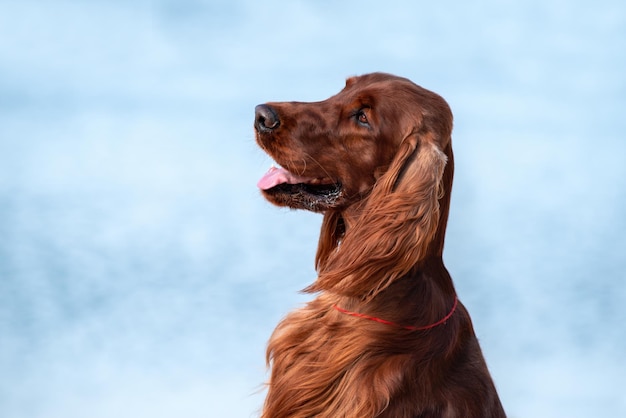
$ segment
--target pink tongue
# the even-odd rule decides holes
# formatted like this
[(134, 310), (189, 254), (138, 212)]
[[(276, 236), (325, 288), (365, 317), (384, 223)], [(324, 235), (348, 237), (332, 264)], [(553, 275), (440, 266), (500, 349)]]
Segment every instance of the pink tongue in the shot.
[(257, 186), (262, 190), (267, 190), (279, 184), (285, 183), (292, 184), (303, 183), (310, 179), (303, 177), (295, 175), (284, 169), (279, 167), (271, 167), (265, 175), (258, 181)]

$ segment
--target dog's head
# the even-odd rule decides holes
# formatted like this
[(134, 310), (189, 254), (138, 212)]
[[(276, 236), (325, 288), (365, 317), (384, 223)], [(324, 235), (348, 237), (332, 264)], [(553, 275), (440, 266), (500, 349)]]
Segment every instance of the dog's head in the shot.
[[(418, 86), (407, 79), (381, 73), (373, 73), (348, 79), (343, 90), (324, 101), (307, 103), (299, 102), (275, 102), (256, 106), (255, 125), (257, 143), (281, 166), (271, 168), (258, 184), (265, 197), (273, 204), (326, 213), (317, 258), (318, 269), (326, 271), (335, 264), (339, 251), (345, 259), (347, 251), (364, 251), (374, 258), (377, 254), (391, 262), (394, 257), (384, 257), (383, 252), (390, 254), (396, 251), (411, 263), (424, 256), (439, 227), (441, 231), (439, 248), (443, 246), (443, 233), (449, 198), (445, 189), (452, 186), (452, 157), (451, 144), (452, 114), (448, 105), (440, 96)], [(344, 213), (357, 205), (359, 214), (354, 225), (356, 231), (345, 234)], [(342, 245), (338, 251), (334, 251), (341, 239)], [(365, 246), (366, 242), (373, 243), (370, 248)]]
[[(398, 180), (411, 168), (405, 164), (415, 157), (411, 151), (408, 155), (397, 155), (402, 143), (413, 150), (431, 144), (443, 151), (448, 144), (452, 125), (452, 115), (445, 101), (439, 96), (418, 86), (406, 79), (386, 74), (376, 73), (348, 79), (342, 91), (326, 100), (312, 103), (293, 102), (269, 103), (257, 106), (254, 125), (258, 144), (273, 158), (280, 167), (272, 167), (258, 184), (266, 198), (277, 205), (322, 212), (331, 209), (342, 209), (369, 196), (376, 182), (386, 173)], [(392, 164), (395, 157), (405, 160)], [(388, 173), (392, 166), (397, 172)]]

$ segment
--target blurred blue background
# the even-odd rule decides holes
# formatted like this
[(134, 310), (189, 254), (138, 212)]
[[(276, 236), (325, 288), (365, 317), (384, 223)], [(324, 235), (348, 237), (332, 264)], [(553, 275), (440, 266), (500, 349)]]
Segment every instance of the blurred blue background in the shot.
[(253, 143), (253, 106), (269, 100), (322, 100), (342, 89), (346, 76), (381, 70), (405, 76), (447, 98), (455, 114), (454, 141), (457, 165), (445, 257), (462, 299), (469, 309), (508, 415), (515, 418), (626, 416), (626, 287), (624, 282), (626, 267), (626, 7), (622, 0), (497, 2), (347, 1), (225, 1), (177, 0), (129, 1), (0, 1), (0, 416), (5, 418), (160, 417), (254, 417), (263, 403), (264, 345), (280, 317), (309, 298), (297, 292), (315, 279), (313, 260), (321, 217), (272, 207), (261, 198), (254, 185), (271, 162)]

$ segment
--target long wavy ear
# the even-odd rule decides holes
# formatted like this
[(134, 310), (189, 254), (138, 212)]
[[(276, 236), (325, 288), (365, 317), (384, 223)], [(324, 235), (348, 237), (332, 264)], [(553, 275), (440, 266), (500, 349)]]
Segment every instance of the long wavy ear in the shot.
[(372, 297), (417, 266), (428, 254), (430, 244), (437, 230), (440, 216), (439, 199), (443, 194), (442, 180), (447, 158), (440, 148), (434, 134), (430, 131), (423, 133), (413, 133), (403, 140), (395, 157), (386, 173), (378, 180), (354, 226), (348, 229), (340, 243), (336, 237), (339, 219), (337, 214), (325, 217), (324, 222), (328, 233), (335, 234), (334, 242), (327, 243), (332, 247), (336, 247), (334, 251), (325, 248), (322, 255), (318, 249), (318, 279), (306, 291), (318, 291), (325, 290), (344, 295), (365, 298)]

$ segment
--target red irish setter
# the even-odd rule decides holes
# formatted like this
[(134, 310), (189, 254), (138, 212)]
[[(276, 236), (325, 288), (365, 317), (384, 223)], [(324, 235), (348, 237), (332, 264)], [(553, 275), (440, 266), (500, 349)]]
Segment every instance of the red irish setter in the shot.
[(318, 296), (304, 307), (289, 314), (277, 327), (268, 343), (267, 360), (272, 369), (262, 418), (410, 418), (443, 417), (447, 418), (506, 417), (479, 347), (467, 309), (458, 301), (450, 275), (443, 264), (442, 257), (453, 175), (453, 157), (451, 144), (452, 114), (446, 102), (439, 96), (403, 78), (381, 73), (348, 78), (344, 90), (327, 100), (311, 103), (294, 102), (270, 103), (256, 106), (255, 130), (258, 143), (281, 167), (273, 167), (257, 184), (267, 199), (276, 205), (324, 213), (316, 260), (318, 279), (306, 289)]

